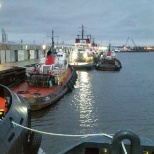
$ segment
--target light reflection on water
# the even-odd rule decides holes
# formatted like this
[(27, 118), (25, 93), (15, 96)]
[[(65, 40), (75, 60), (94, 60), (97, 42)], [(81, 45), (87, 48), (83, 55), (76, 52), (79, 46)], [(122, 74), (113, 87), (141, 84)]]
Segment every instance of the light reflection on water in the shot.
[(97, 118), (93, 111), (94, 109), (94, 105), (93, 96), (94, 98), (92, 91), (92, 85), (90, 81), (91, 79), (89, 73), (87, 72), (81, 71), (83, 72), (78, 72), (78, 76), (79, 80), (77, 80), (76, 84), (76, 88), (78, 88), (78, 94), (77, 94), (75, 99), (76, 105), (76, 110), (79, 110), (79, 117), (80, 127), (81, 127), (86, 130), (86, 128), (96, 126), (97, 124), (96, 125)]

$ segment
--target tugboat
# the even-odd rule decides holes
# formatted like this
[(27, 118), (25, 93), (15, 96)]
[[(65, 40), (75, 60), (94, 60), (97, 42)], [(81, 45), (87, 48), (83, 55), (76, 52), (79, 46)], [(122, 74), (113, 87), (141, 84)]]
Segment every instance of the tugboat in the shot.
[(52, 32), (52, 45), (51, 49), (47, 52), (47, 57), (46, 55), (45, 63), (41, 64), (36, 64), (30, 67), (30, 66), (26, 67), (26, 80), (23, 82), (12, 87), (13, 92), (21, 96), (29, 102), (32, 111), (39, 110), (44, 108), (54, 103), (67, 93), (68, 91), (72, 91), (74, 87), (77, 78), (77, 74), (74, 68), (69, 65), (68, 64), (66, 53), (59, 51), (58, 53), (54, 50), (53, 31)]
[(113, 136), (105, 134), (99, 134), (98, 137), (96, 133), (95, 136), (91, 137), (87, 137), (87, 138), (82, 140), (76, 144), (75, 144), (63, 151), (58, 154), (153, 154), (154, 152), (154, 140), (145, 138), (141, 138), (136, 134), (130, 130), (126, 130), (121, 130), (115, 133), (115, 135)]
[(111, 52), (110, 47), (111, 49), (111, 44), (109, 44), (109, 48), (107, 54), (105, 53), (100, 53), (98, 60), (95, 66), (96, 71), (97, 70), (104, 71), (120, 71), (121, 67), (122, 69), (122, 65), (121, 63), (116, 57), (114, 52)]
[(11, 91), (10, 89), (3, 85), (0, 85), (0, 134), (0, 154), (37, 154), (39, 150), (41, 144), (42, 136), (36, 132), (32, 132), (23, 128), (19, 127), (15, 127), (12, 122), (14, 122), (18, 123), (23, 126), (26, 127), (30, 128), (31, 126), (30, 106), (29, 105), (21, 96), (19, 96)]
[(80, 38), (79, 36), (81, 35), (76, 35), (79, 37), (75, 39), (75, 45), (74, 50), (70, 52), (69, 60), (69, 64), (77, 70), (90, 70), (94, 68), (93, 55), (94, 54), (91, 42), (91, 39), (90, 39), (88, 34), (86, 39), (85, 37), (84, 34), (84, 27), (82, 24), (82, 34)]

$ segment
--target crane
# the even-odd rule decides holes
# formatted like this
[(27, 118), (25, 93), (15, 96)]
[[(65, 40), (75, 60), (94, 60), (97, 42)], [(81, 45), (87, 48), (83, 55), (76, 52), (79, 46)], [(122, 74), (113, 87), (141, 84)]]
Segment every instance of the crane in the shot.
[[(134, 46), (134, 49), (137, 49), (137, 47), (133, 39), (131, 38), (131, 40)], [(126, 46), (128, 42), (128, 41), (130, 38), (128, 37), (124, 46), (124, 48), (128, 48)]]
[(125, 48), (128, 42), (129, 38), (129, 37), (128, 37), (124, 46)]
[(131, 39), (135, 47), (136, 50), (137, 48), (137, 47), (134, 41), (132, 40), (134, 39)]

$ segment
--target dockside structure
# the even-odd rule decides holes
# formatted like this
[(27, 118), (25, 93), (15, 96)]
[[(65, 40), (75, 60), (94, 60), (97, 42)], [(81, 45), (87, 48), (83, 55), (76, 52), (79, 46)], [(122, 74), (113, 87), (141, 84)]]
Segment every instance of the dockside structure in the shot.
[[(26, 44), (20, 43), (8, 42), (2, 43), (0, 43), (0, 64), (5, 63), (12, 62), (23, 61), (31, 59), (39, 59), (45, 57), (47, 51), (50, 49), (51, 45), (39, 44)], [(60, 44), (56, 47), (55, 45), (56, 50), (62, 49), (64, 52), (68, 53), (72, 50), (73, 46), (69, 45)]]

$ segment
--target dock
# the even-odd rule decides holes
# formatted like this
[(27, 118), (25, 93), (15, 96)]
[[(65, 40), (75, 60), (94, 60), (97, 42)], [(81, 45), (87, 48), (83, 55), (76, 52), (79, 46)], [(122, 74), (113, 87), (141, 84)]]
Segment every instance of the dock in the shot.
[[(14, 43), (5, 42), (1, 42), (0, 45), (0, 71), (2, 71), (8, 69), (9, 69), (14, 66), (23, 66), (37, 63), (41, 63), (45, 61), (44, 60), (46, 56), (47, 51), (51, 48), (51, 45), (47, 45), (43, 44), (43, 45), (32, 44)], [(58, 51), (61, 49), (62, 50), (67, 53), (69, 53), (73, 48), (74, 47), (70, 45), (60, 44), (58, 45), (60, 46), (55, 46), (55, 50)]]
[(12, 68), (14, 66), (23, 66), (24, 67), (26, 65), (35, 64), (36, 63), (40, 63), (44, 62), (44, 61), (43, 57), (42, 59), (33, 59), (21, 61), (13, 62), (4, 63), (0, 64), (0, 71), (2, 71)]

